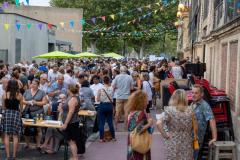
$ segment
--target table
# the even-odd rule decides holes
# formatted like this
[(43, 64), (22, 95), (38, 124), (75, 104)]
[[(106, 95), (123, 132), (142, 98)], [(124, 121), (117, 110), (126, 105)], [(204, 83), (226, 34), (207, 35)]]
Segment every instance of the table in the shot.
[[(49, 122), (45, 120), (43, 121), (37, 121), (37, 123), (34, 123), (33, 119), (28, 119), (22, 118), (23, 125), (26, 126), (38, 127), (49, 128), (55, 128), (59, 129), (63, 126), (62, 125), (52, 124), (46, 123)], [(64, 160), (67, 160), (68, 158), (68, 148), (67, 143), (64, 139)]]
[(96, 112), (94, 111), (84, 110), (80, 110), (78, 113), (79, 116), (89, 116), (89, 117), (97, 115), (96, 114)]
[(53, 128), (58, 128), (59, 129), (63, 126), (61, 125), (49, 124), (48, 121), (44, 120), (45, 121), (37, 121), (37, 123), (34, 123), (32, 119), (26, 119), (22, 118), (23, 125), (26, 126), (40, 127)]

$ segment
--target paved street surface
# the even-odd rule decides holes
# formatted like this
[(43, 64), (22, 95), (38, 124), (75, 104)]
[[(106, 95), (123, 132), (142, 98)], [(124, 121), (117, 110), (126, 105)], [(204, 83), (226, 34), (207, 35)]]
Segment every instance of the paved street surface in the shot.
[[(83, 160), (126, 160), (127, 150), (127, 132), (124, 132), (124, 124), (120, 122), (118, 131), (116, 134), (117, 142), (110, 142), (102, 143), (98, 142), (98, 139), (93, 142), (88, 142), (87, 145), (86, 153), (83, 158), (79, 160), (85, 159)], [(21, 144), (19, 148), (18, 159), (16, 160), (63, 160), (64, 158), (64, 147), (62, 146), (59, 152), (55, 154), (50, 155), (44, 154), (42, 154), (34, 149), (35, 148), (26, 150), (24, 147), (25, 144)], [(164, 155), (164, 149), (163, 142), (161, 137), (158, 133), (156, 128), (155, 126), (155, 131), (153, 137), (153, 141), (151, 153), (152, 155), (152, 160), (165, 160)], [(4, 150), (0, 150), (0, 160), (4, 160), (5, 154)], [(153, 117), (155, 117), (156, 112), (153, 109), (152, 112)], [(159, 110), (158, 113), (160, 112)], [(70, 151), (69, 154), (70, 156)]]
[[(118, 132), (117, 134), (116, 132), (117, 142), (112, 142), (100, 143), (97, 141), (90, 143), (87, 144), (87, 151), (84, 157), (85, 160), (124, 160), (126, 159), (127, 151), (127, 133), (125, 132)], [(63, 160), (63, 154), (64, 156), (63, 147), (61, 149), (57, 154), (50, 155), (44, 154), (42, 154), (37, 151), (33, 149), (25, 150), (22, 144), (19, 149), (19, 154), (18, 152), (19, 159), (17, 160)], [(152, 156), (152, 160), (165, 160), (164, 155), (163, 141), (162, 140), (159, 134), (155, 133), (154, 133), (153, 137), (152, 152), (151, 150)], [(0, 160), (4, 160), (4, 152), (0, 150)]]

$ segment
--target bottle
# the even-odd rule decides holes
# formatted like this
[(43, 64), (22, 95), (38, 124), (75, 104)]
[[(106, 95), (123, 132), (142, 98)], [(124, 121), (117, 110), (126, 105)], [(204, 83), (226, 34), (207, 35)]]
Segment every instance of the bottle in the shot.
[(42, 122), (43, 120), (43, 114), (40, 114), (40, 118), (39, 121)]
[(39, 114), (36, 114), (36, 121), (39, 121)]

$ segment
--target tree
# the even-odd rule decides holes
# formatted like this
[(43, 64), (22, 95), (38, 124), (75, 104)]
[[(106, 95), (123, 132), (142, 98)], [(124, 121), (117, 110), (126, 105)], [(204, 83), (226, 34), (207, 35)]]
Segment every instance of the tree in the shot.
[[(140, 57), (142, 57), (147, 46), (148, 46), (162, 42), (168, 42), (169, 37), (176, 37), (176, 30), (173, 24), (176, 18), (177, 7), (177, 3), (171, 3), (175, 0), (169, 0), (169, 3), (164, 8), (162, 3), (161, 7), (163, 7), (164, 11), (159, 11), (160, 7), (161, 6), (155, 5), (155, 3), (159, 1), (153, 0), (130, 0), (117, 0), (113, 1), (105, 0), (60, 0), (51, 0), (50, 4), (55, 7), (78, 8), (82, 8), (84, 12), (84, 18), (87, 19), (87, 24), (83, 26), (84, 31), (91, 31), (83, 35), (84, 49), (87, 46), (91, 46), (92, 50), (101, 53), (111, 51), (119, 51), (124, 50), (123, 46), (135, 48), (133, 49), (138, 52)], [(108, 16), (105, 22), (101, 20), (101, 16), (110, 15), (112, 14), (116, 15), (114, 21)], [(96, 25), (90, 20), (94, 17), (98, 17)], [(158, 10), (157, 14), (150, 13), (154, 10)], [(135, 23), (125, 24), (135, 19)], [(143, 7), (150, 4), (154, 4), (150, 6), (150, 8)], [(149, 14), (146, 18), (140, 18), (144, 15)], [(142, 7), (140, 11), (136, 10), (138, 7)], [(176, 43), (173, 48), (176, 50)], [(148, 51), (149, 52), (153, 51), (150, 48)], [(151, 30), (155, 30), (155, 32), (149, 31)]]
[(10, 4), (15, 4), (15, 0), (0, 0), (0, 4), (3, 4), (5, 2), (12, 3)]

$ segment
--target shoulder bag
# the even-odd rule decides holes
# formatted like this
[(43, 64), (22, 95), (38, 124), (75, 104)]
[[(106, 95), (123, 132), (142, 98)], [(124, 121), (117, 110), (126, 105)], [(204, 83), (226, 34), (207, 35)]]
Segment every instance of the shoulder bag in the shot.
[(140, 124), (138, 125), (136, 125), (136, 126), (132, 132), (130, 134), (130, 145), (132, 149), (133, 150), (137, 152), (142, 154), (146, 154), (151, 148), (152, 141), (152, 137), (150, 133), (149, 134), (148, 130), (142, 131), (144, 132), (139, 133), (138, 129), (139, 125), (142, 125)]
[(200, 147), (199, 146), (198, 138), (196, 137), (198, 137), (197, 134), (198, 133), (197, 122), (195, 115), (193, 113), (192, 118), (192, 122), (194, 134), (193, 145), (193, 149), (195, 150), (199, 150)]

